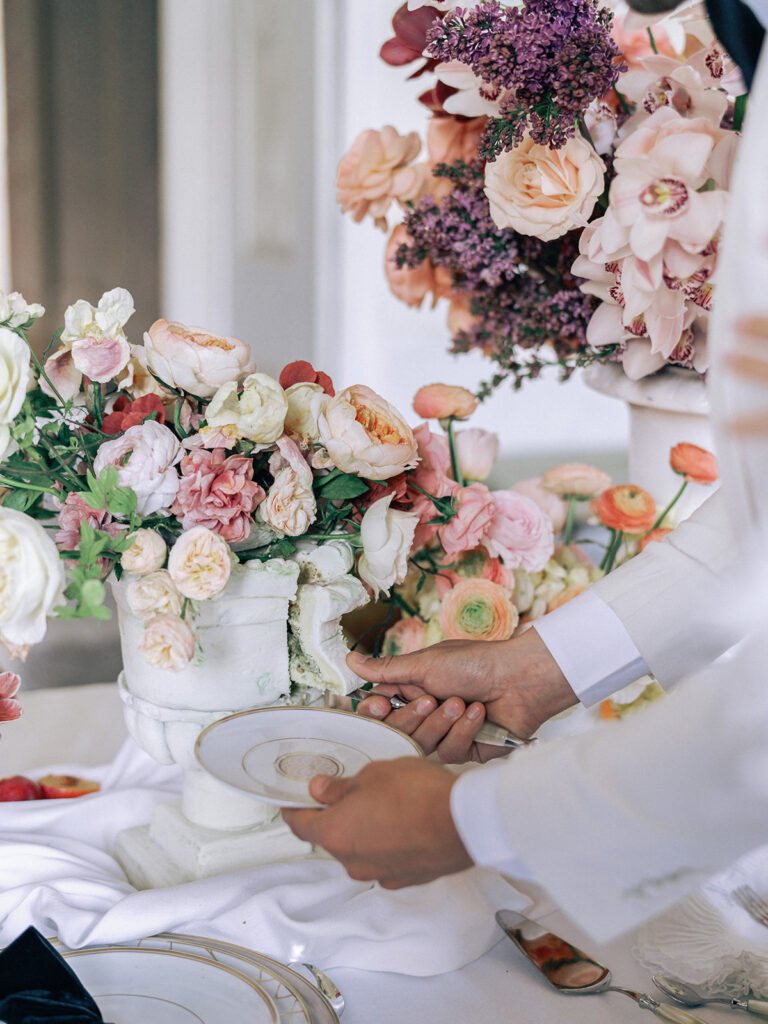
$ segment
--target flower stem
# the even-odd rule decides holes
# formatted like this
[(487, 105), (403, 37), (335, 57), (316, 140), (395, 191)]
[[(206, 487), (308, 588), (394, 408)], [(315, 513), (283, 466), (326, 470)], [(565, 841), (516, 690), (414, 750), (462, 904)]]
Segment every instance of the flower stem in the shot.
[(746, 113), (748, 97), (748, 92), (735, 97), (734, 109), (733, 126), (734, 131), (741, 131)]
[(563, 543), (567, 546), (571, 543), (573, 533), (575, 513), (576, 498), (571, 495), (568, 499), (568, 506), (567, 517), (564, 529)]
[(652, 50), (654, 54), (658, 55), (658, 50), (654, 35), (650, 26), (648, 26), (647, 31)]
[(675, 495), (651, 527), (651, 531), (657, 529), (669, 513), (680, 498), (685, 490), (689, 481), (685, 478), (681, 486)]
[(0, 486), (4, 486), (13, 489), (17, 489), (50, 494), (59, 496), (59, 492), (51, 488), (24, 483), (17, 480), (9, 480), (0, 475)]
[(451, 416), (448, 420), (448, 425), (447, 430), (452, 470), (455, 481), (462, 487), (465, 483), (461, 472), (456, 443), (454, 428), (454, 420)]
[(615, 560), (623, 540), (623, 532), (620, 530), (615, 530), (611, 529), (612, 536), (605, 555), (599, 567), (607, 574), (612, 570)]

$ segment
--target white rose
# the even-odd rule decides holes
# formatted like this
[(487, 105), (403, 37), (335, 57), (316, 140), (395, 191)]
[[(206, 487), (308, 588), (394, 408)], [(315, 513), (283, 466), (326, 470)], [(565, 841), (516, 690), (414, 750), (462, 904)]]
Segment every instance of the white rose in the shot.
[(23, 646), (36, 643), (43, 639), (46, 631), (46, 618), (55, 606), (63, 601), (63, 573), (58, 551), (52, 539), (39, 523), (26, 514), (0, 506), (0, 639), (12, 645)]
[(245, 378), (242, 393), (238, 395), (236, 381), (230, 381), (220, 387), (213, 396), (206, 410), (206, 420), (209, 426), (233, 426), (241, 436), (262, 445), (272, 444), (282, 435), (288, 404), (285, 393), (277, 381), (264, 373), (254, 373)]
[(160, 570), (132, 580), (129, 583), (126, 596), (130, 610), (138, 618), (145, 619), (157, 615), (181, 615), (182, 599), (168, 571)]
[(557, 238), (574, 228), (586, 226), (597, 199), (603, 191), (605, 165), (592, 147), (581, 137), (573, 137), (562, 147), (556, 150), (533, 142), (527, 135), (515, 149), (503, 153), (485, 167), (485, 193), (489, 201), (491, 217), (498, 228), (512, 228), (522, 234), (538, 237), (545, 242)]
[(147, 420), (142, 423), (131, 427), (122, 435), (101, 445), (94, 461), (94, 472), (97, 476), (104, 467), (113, 464), (117, 466), (120, 485), (132, 488), (138, 498), (137, 511), (141, 517), (169, 508), (178, 492), (179, 480), (175, 465), (183, 453), (179, 440), (169, 428), (152, 420)]
[(285, 392), (288, 405), (288, 410), (285, 419), (285, 429), (292, 434), (297, 435), (304, 443), (316, 442), (319, 437), (317, 418), (320, 411), (327, 401), (327, 397), (321, 385), (308, 382), (300, 382), (289, 387)]
[(389, 494), (373, 503), (364, 514), (360, 527), (363, 550), (358, 562), (358, 573), (361, 579), (370, 586), (376, 597), (380, 591), (387, 593), (394, 584), (404, 581), (407, 572), (409, 556), (419, 518), (415, 513), (393, 510), (389, 507), (394, 495)]
[(148, 663), (158, 668), (171, 671), (179, 671), (188, 665), (193, 656), (195, 643), (194, 635), (188, 625), (180, 617), (172, 615), (158, 615), (147, 624), (140, 646), (141, 653)]
[(185, 597), (196, 600), (203, 600), (214, 596), (224, 590), (228, 582), (232, 566), (232, 556), (229, 546), (221, 537), (205, 527), (195, 527), (181, 535), (172, 548), (168, 560), (168, 571), (179, 592)]
[(30, 378), (30, 353), (27, 345), (15, 332), (6, 327), (0, 327), (0, 423), (8, 424), (12, 422), (20, 410), (25, 398)]
[(219, 387), (229, 381), (238, 380), (247, 369), (250, 358), (250, 348), (237, 338), (217, 336), (201, 328), (158, 319), (145, 334), (144, 341), (148, 367), (163, 383), (203, 398), (210, 398)]
[(257, 516), (281, 534), (295, 537), (305, 534), (316, 517), (316, 502), (312, 487), (313, 473), (294, 441), (284, 436), (277, 443), (283, 466), (276, 471), (274, 481), (266, 497), (258, 507)]
[(132, 536), (132, 546), (121, 554), (121, 566), (126, 571), (138, 575), (144, 575), (155, 572), (163, 566), (167, 552), (167, 547), (164, 540), (156, 531), (149, 529), (139, 529)]

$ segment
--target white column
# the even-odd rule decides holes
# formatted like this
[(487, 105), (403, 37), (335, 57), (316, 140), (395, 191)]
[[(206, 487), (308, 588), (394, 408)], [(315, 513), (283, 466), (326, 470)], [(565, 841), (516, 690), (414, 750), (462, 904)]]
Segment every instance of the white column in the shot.
[(10, 222), (9, 199), (8, 161), (7, 105), (6, 101), (7, 87), (5, 56), (5, 40), (4, 36), (5, 18), (4, 1), (0, 0), (0, 289), (7, 292), (12, 290), (12, 278), (10, 247)]

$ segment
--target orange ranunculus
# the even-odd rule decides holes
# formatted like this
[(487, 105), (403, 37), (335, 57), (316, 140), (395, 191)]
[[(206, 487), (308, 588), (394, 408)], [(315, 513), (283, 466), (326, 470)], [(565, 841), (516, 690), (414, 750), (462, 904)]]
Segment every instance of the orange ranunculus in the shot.
[(666, 535), (674, 531), (670, 528), (660, 527), (651, 531), (641, 538), (638, 544), (638, 553), (642, 552), (649, 543), (662, 541)]
[(511, 601), (509, 593), (504, 587), (487, 579), (472, 578), (460, 580), (451, 590), (442, 602), (439, 618), (441, 630), (447, 639), (504, 640), (511, 636), (518, 622), (518, 613)]
[(546, 609), (547, 613), (551, 612), (558, 608), (587, 590), (587, 584), (574, 584), (567, 587), (548, 602)]
[(670, 465), (674, 472), (684, 476), (688, 481), (705, 485), (713, 483), (719, 478), (719, 471), (717, 461), (714, 455), (705, 449), (690, 443), (683, 442), (676, 445), (670, 450)]
[(596, 512), (602, 523), (609, 528), (632, 534), (642, 533), (653, 527), (657, 514), (655, 501), (648, 492), (632, 484), (623, 484), (606, 489), (596, 501)]
[(436, 383), (421, 387), (416, 393), (413, 400), (413, 408), (417, 415), (425, 419), (441, 419), (452, 417), (463, 419), (471, 415), (477, 409), (478, 401), (474, 394), (464, 387)]

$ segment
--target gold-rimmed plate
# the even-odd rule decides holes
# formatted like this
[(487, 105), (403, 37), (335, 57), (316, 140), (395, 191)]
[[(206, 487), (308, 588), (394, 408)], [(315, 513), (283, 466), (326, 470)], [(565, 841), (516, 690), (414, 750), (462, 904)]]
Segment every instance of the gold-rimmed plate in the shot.
[(159, 947), (148, 945), (113, 945), (63, 951), (63, 955), (96, 1002), (104, 1018), (115, 1024), (217, 1024), (282, 1024), (275, 1002), (262, 986), (246, 973), (211, 957), (167, 944)]
[(195, 747), (196, 756), (202, 768), (220, 781), (239, 791), (247, 793), (265, 802), (285, 807), (319, 807), (308, 792), (309, 779), (318, 774), (346, 778), (355, 775), (370, 761), (392, 759), (407, 756), (423, 756), (421, 749), (412, 738), (385, 723), (337, 709), (286, 707), (254, 709), (233, 714), (216, 722), (201, 732)]

